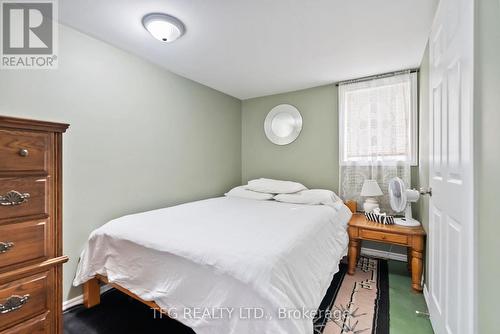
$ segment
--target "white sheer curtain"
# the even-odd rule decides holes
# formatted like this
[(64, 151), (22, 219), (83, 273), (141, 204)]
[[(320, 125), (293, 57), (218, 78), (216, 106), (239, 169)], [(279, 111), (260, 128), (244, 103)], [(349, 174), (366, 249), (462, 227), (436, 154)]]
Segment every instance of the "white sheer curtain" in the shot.
[(415, 164), (417, 159), (416, 154), (416, 128), (417, 116), (416, 112), (417, 90), (416, 74), (408, 71), (397, 75), (360, 82), (347, 83), (339, 85), (339, 110), (340, 156), (340, 194), (346, 200), (356, 200), (360, 208), (364, 199), (359, 196), (364, 179), (376, 179), (385, 196), (378, 198), (382, 212), (394, 213), (390, 208), (387, 190), (389, 180), (396, 176), (402, 178), (409, 186), (411, 182), (410, 175), (410, 164)]

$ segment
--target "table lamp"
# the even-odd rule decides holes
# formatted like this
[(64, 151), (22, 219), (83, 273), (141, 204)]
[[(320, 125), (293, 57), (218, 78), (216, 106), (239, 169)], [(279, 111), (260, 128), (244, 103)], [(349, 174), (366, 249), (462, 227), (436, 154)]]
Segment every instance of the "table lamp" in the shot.
[(364, 212), (372, 212), (375, 208), (379, 208), (378, 200), (374, 197), (383, 195), (381, 189), (376, 181), (377, 180), (365, 180), (362, 187), (361, 191), (360, 196), (366, 197), (365, 201), (363, 205)]

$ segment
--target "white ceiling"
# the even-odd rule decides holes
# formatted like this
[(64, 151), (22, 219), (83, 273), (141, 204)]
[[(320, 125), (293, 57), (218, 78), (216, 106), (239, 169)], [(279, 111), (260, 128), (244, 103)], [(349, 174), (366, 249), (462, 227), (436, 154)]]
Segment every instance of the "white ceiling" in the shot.
[[(61, 22), (83, 32), (147, 59), (173, 72), (238, 98), (243, 99), (312, 87), (348, 79), (396, 70), (418, 67), (426, 44), (437, 0), (184, 0), (64, 0), (59, 2)], [(153, 39), (141, 24), (142, 17), (149, 12), (164, 12), (177, 17), (185, 23), (187, 31), (182, 38), (171, 44), (165, 44)]]

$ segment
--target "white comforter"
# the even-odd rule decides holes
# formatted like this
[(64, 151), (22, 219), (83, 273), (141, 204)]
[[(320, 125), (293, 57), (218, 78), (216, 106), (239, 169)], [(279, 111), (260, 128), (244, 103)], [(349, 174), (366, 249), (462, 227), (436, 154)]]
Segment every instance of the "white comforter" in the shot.
[(311, 312), (317, 309), (338, 267), (339, 261), (346, 253), (348, 241), (346, 225), (352, 214), (340, 201), (333, 206), (301, 205), (223, 197), (210, 199), (122, 217), (109, 222), (93, 232), (82, 254), (74, 282), (76, 287), (98, 274), (102, 274), (146, 300), (153, 300), (175, 318), (200, 334), (258, 333), (263, 334), (313, 334)]

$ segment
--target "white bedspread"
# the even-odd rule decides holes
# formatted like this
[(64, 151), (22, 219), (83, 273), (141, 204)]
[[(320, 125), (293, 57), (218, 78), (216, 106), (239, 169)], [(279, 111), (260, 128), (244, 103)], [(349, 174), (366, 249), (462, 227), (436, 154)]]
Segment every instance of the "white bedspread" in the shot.
[(223, 197), (210, 199), (122, 217), (111, 221), (93, 232), (82, 254), (73, 285), (79, 285), (98, 274), (107, 276), (110, 281), (119, 284), (146, 300), (152, 300), (165, 309), (171, 311), (172, 316), (201, 334), (257, 333), (262, 334), (313, 334), (312, 320), (308, 312), (317, 309), (338, 267), (339, 261), (346, 253), (348, 241), (346, 225), (352, 213), (339, 201), (334, 207), (319, 205), (303, 205)]

